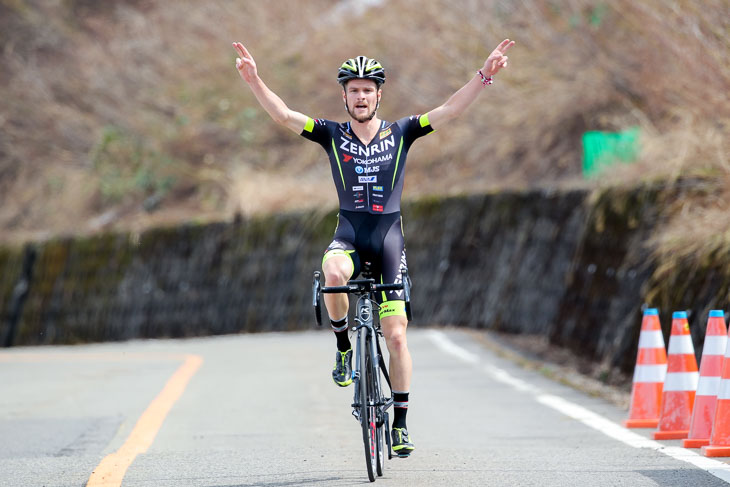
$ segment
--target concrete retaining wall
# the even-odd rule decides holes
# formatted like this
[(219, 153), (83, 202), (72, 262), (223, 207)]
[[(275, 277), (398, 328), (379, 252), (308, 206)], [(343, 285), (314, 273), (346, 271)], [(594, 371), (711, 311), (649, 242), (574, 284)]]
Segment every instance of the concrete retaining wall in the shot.
[[(693, 336), (700, 354), (707, 309), (726, 306), (730, 277), (724, 267), (694, 267), (688, 283), (681, 279), (683, 292), (676, 292), (676, 282), (656, 278), (657, 265), (646, 244), (671, 197), (672, 189), (642, 188), (589, 193), (583, 191), (503, 193), (408, 202), (403, 209), (409, 266), (413, 280), (414, 324), (447, 324), (549, 336), (552, 343), (568, 347), (582, 355), (629, 372), (634, 366), (642, 306), (650, 297), (660, 307), (665, 332), (673, 309), (694, 310)], [(295, 330), (313, 327), (313, 315), (310, 306), (311, 276), (334, 232), (336, 212), (308, 212), (233, 222), (153, 229), (137, 237), (124, 233), (30, 243), (22, 248), (0, 248), (0, 343), (5, 346), (86, 342), (149, 337), (176, 337), (227, 333)]]

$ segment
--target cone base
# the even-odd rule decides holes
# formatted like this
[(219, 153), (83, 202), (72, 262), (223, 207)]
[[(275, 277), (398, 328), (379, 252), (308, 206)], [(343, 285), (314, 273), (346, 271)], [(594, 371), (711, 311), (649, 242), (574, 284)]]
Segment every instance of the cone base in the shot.
[(623, 422), (623, 426), (627, 428), (657, 428), (659, 421), (659, 417), (654, 419), (628, 419)]
[(730, 446), (705, 446), (701, 448), (701, 452), (704, 456), (709, 457), (730, 457)]
[(707, 439), (684, 439), (681, 445), (685, 448), (700, 448), (704, 446), (708, 446), (710, 442), (709, 438)]
[(658, 431), (653, 434), (653, 439), (657, 440), (686, 439), (689, 434), (689, 430), (676, 430), (674, 431)]

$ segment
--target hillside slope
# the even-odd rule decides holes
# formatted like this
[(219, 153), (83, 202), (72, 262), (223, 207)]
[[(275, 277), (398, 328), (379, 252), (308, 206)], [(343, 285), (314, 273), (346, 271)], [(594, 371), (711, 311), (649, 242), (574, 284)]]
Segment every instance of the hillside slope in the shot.
[[(584, 186), (581, 176), (581, 134), (587, 130), (618, 130), (637, 125), (643, 130), (641, 160), (602, 179), (612, 184), (651, 178), (701, 177), (707, 182), (706, 196), (692, 203), (692, 222), (727, 213), (728, 151), (730, 72), (730, 5), (724, 0), (693, 2), (567, 0), (563, 2), (532, 0), (522, 2), (437, 0), (419, 4), (395, 0), (356, 10), (356, 2), (321, 0), (302, 2), (176, 2), (174, 8), (159, 0), (0, 0), (0, 240), (13, 241), (67, 233), (90, 233), (106, 228), (140, 228), (182, 220), (231, 218), (236, 213), (248, 214), (337, 204), (322, 150), (272, 123), (235, 72), (231, 40), (244, 41), (256, 58), (262, 79), (293, 108), (315, 117), (345, 119), (334, 71), (343, 59), (363, 53), (381, 60), (388, 73), (380, 116), (390, 120), (436, 107), (471, 77), (489, 51), (505, 36), (516, 40), (509, 66), (459, 121), (418, 143), (411, 152), (405, 196), (512, 188)], [(677, 242), (671, 233), (664, 242)]]

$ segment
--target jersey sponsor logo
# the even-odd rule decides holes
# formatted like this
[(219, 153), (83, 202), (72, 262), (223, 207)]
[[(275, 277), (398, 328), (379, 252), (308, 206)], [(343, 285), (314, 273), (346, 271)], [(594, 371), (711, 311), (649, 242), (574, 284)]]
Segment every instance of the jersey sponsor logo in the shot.
[(364, 186), (352, 186), (352, 190), (355, 191), (360, 191), (364, 190)]
[(341, 137), (341, 142), (340, 149), (353, 155), (368, 158), (374, 154), (386, 152), (389, 149), (395, 147), (395, 137), (391, 134), (388, 138), (381, 140), (377, 143), (366, 147), (356, 144), (352, 141), (347, 139), (348, 138)]
[(358, 178), (358, 182), (363, 183), (376, 183), (377, 181), (377, 176), (359, 176)]
[(353, 156), (352, 156), (348, 154), (344, 154), (343, 152), (343, 160), (344, 162), (348, 162), (353, 159)]
[[(407, 268), (407, 264), (406, 260), (405, 249), (403, 249), (400, 260), (399, 271), (395, 278), (394, 283), (398, 284), (402, 283), (402, 271)], [(402, 296), (404, 290), (392, 290), (388, 293), (393, 293), (400, 297)]]
[(374, 197), (377, 198), (383, 198), (384, 196), (383, 194), (375, 193), (371, 195)]
[(380, 168), (379, 166), (368, 167), (356, 166), (355, 169), (356, 173), (360, 174), (367, 173), (365, 174), (374, 173), (378, 173)]
[(342, 128), (343, 127), (339, 127), (340, 133), (346, 137), (351, 139), (352, 137), (352, 136), (347, 130)]
[(320, 125), (326, 125), (324, 119), (314, 119), (314, 123)]
[(355, 206), (355, 209), (364, 209), (365, 207), (365, 205), (359, 205)]
[(364, 193), (360, 192), (357, 192), (353, 194), (353, 197), (356, 198), (360, 198), (364, 196)]
[(383, 189), (383, 186), (373, 186), (373, 191), (381, 191), (382, 193)]
[(353, 202), (355, 203), (364, 203), (364, 199), (358, 199)]
[(379, 137), (380, 139), (384, 139), (385, 138), (391, 134), (391, 129), (390, 127), (385, 130), (380, 132)]
[[(357, 164), (363, 164), (368, 165), (376, 163), (380, 163), (392, 160), (393, 156), (392, 152), (384, 155), (368, 159), (354, 158), (354, 162)], [(350, 160), (348, 159), (346, 159), (346, 162)], [(349, 156), (351, 160), (352, 156)], [(345, 155), (343, 153), (343, 158)]]
[(372, 207), (373, 211), (379, 212), (383, 212), (384, 210), (382, 205), (373, 204)]

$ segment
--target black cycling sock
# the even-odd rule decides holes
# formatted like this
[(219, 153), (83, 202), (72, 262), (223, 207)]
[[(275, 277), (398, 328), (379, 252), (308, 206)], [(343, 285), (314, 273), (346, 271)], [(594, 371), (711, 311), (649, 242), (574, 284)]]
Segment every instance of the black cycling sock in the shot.
[(345, 352), (351, 348), (351, 343), (349, 339), (348, 330), (348, 322), (347, 316), (341, 320), (337, 321), (331, 320), (331, 325), (336, 337), (337, 341), (337, 349), (341, 352)]
[(406, 428), (406, 417), (408, 409), (409, 392), (397, 392), (393, 391), (394, 407), (394, 413), (393, 428)]

